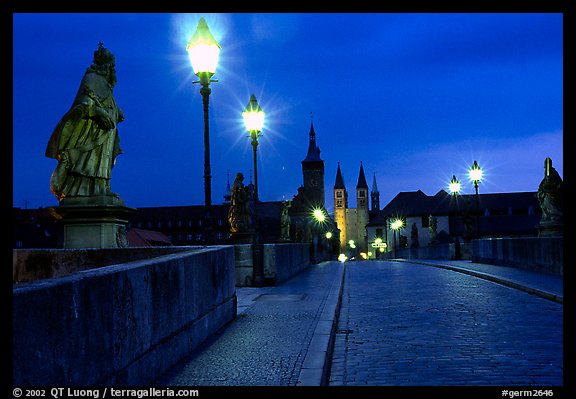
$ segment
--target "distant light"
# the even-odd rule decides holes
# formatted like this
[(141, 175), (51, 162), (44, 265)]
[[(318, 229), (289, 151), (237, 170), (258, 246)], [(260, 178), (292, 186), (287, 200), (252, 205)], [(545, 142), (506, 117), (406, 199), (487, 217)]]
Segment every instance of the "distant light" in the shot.
[(356, 242), (352, 239), (350, 240), (349, 240), (348, 244), (350, 245), (354, 245), (355, 243)]
[(369, 251), (368, 253), (368, 257), (370, 257), (374, 254), (373, 253)]
[(211, 75), (215, 74), (221, 47), (217, 42), (211, 33), (204, 18), (201, 18), (198, 24), (197, 29), (188, 43), (186, 49), (188, 53), (191, 64), (196, 75), (203, 74), (207, 74)]
[(479, 182), (482, 178), (482, 170), (478, 164), (476, 160), (475, 160), (469, 172), (469, 177), (471, 181), (475, 182)]
[(259, 105), (256, 99), (255, 95), (252, 94), (248, 103), (243, 113), (242, 114), (244, 121), (246, 129), (250, 132), (258, 132), (262, 131), (264, 124), (264, 120), (265, 114), (262, 109)]
[(326, 239), (331, 239), (333, 235), (332, 232), (328, 231), (325, 235)]
[(345, 262), (347, 260), (347, 256), (345, 254), (341, 253), (338, 257), (338, 260), (341, 262)]
[(326, 218), (326, 216), (323, 210), (319, 208), (315, 208), (312, 213), (313, 215), (313, 216), (317, 222), (321, 223), (325, 222)]
[(378, 237), (375, 239), (375, 243), (378, 245), (382, 243), (382, 238)]
[(396, 219), (392, 222), (391, 227), (393, 230), (397, 230), (403, 227), (403, 221), (400, 219)]
[(449, 189), (452, 194), (458, 194), (460, 190), (461, 186), (460, 182), (456, 179), (455, 175), (453, 175), (452, 179), (449, 184)]
[(360, 255), (363, 259), (367, 259), (367, 254), (363, 252), (361, 252)]
[(379, 250), (380, 252), (384, 252), (384, 247), (380, 247)]

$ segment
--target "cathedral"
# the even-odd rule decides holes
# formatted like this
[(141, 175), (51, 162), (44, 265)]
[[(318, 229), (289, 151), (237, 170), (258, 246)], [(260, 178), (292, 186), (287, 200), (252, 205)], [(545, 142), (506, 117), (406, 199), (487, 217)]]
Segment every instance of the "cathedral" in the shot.
[[(334, 219), (340, 232), (340, 251), (344, 254), (352, 241), (358, 252), (368, 252), (368, 248), (366, 232), (366, 227), (370, 220), (370, 214), (368, 202), (368, 187), (363, 166), (361, 161), (359, 174), (356, 189), (356, 208), (350, 208), (348, 202), (348, 192), (346, 188), (339, 163), (337, 169), (336, 178), (334, 186)], [(372, 191), (370, 193), (372, 211), (375, 212), (379, 211), (379, 194), (374, 174)]]

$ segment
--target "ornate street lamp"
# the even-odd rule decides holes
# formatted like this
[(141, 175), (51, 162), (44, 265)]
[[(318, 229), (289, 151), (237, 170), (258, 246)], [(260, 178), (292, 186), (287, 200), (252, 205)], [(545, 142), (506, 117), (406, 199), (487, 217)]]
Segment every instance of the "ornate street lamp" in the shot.
[(478, 183), (481, 181), (483, 172), (482, 171), (482, 170), (475, 159), (469, 172), (469, 176), (470, 180), (474, 183), (476, 198), (477, 209), (479, 209), (479, 204)]
[(477, 213), (476, 218), (476, 235), (480, 237), (480, 208), (479, 199), (478, 184), (482, 178), (483, 172), (475, 159), (469, 172), (469, 176), (470, 180), (474, 183), (476, 202), (476, 209)]
[(398, 218), (391, 222), (391, 228), (393, 229), (394, 233), (394, 257), (396, 257), (396, 251), (397, 247), (396, 242), (396, 231), (400, 229), (404, 226), (404, 223), (402, 219), (401, 219)]
[(453, 193), (454, 198), (456, 198), (460, 190), (461, 186), (460, 182), (456, 179), (455, 175), (454, 174), (449, 184), (449, 189), (451, 193), (452, 195)]
[(257, 162), (257, 153), (258, 139), (261, 135), (260, 133), (263, 128), (265, 114), (257, 102), (256, 97), (252, 94), (248, 103), (242, 115), (244, 120), (245, 126), (250, 135), (253, 152), (254, 183), (255, 193), (255, 200), (258, 200), (258, 185)]
[(192, 83), (200, 83), (201, 87), (200, 92), (203, 98), (204, 120), (204, 174), (205, 204), (208, 213), (211, 206), (211, 180), (210, 157), (209, 130), (209, 118), (208, 114), (209, 104), (209, 97), (211, 93), (210, 83), (218, 81), (210, 79), (215, 74), (221, 47), (217, 42), (211, 33), (204, 18), (201, 18), (195, 32), (188, 43), (186, 48), (194, 73), (198, 76), (199, 80)]

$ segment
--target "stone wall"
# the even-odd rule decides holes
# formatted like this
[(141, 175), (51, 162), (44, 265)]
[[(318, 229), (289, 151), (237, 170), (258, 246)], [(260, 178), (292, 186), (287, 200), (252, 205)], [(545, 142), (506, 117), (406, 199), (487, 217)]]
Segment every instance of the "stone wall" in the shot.
[[(266, 285), (275, 285), (288, 279), (303, 270), (311, 264), (310, 255), (310, 245), (302, 243), (279, 243), (275, 244), (262, 244), (262, 252), (264, 276), (264, 281)], [(234, 246), (236, 269), (236, 286), (241, 287), (248, 286), (252, 286), (253, 276), (253, 244), (238, 244)]]
[(413, 259), (446, 259), (450, 260), (459, 259), (471, 259), (471, 255), (470, 250), (472, 246), (468, 243), (461, 243), (458, 250), (455, 243), (447, 243), (445, 244), (440, 244), (415, 248), (405, 248), (396, 250), (396, 252), (390, 251), (381, 255), (381, 258), (388, 259), (396, 258)]
[(236, 310), (234, 249), (231, 245), (183, 251), (157, 257), (77, 272), (64, 277), (41, 280), (15, 285), (13, 291), (13, 386), (40, 386), (149, 385), (216, 331), (234, 319)]
[(13, 249), (13, 283), (28, 282), (41, 279), (65, 276), (75, 272), (143, 259), (184, 251), (204, 248), (205, 247), (167, 246), (163, 247), (145, 247), (111, 248), (98, 249), (94, 248), (78, 249)]
[(473, 240), (472, 243), (473, 247), (472, 262), (484, 263), (514, 267), (561, 276), (563, 275), (563, 237), (528, 237), (524, 238), (496, 238)]

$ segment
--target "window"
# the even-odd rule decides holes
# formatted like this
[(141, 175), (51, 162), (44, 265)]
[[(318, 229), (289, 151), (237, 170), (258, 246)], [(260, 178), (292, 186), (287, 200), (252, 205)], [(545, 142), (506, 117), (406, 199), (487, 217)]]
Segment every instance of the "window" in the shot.
[(218, 219), (218, 226), (223, 226), (223, 220), (222, 219)]
[(364, 198), (366, 196), (366, 192), (364, 190), (360, 190), (359, 192), (359, 196), (360, 198)]
[(381, 238), (383, 237), (383, 230), (380, 228), (379, 230), (377, 227), (376, 232), (376, 237)]
[(532, 215), (534, 214), (534, 210), (532, 206), (531, 205), (528, 209), (528, 215)]
[(341, 191), (337, 191), (336, 193), (336, 197), (338, 198), (342, 198), (343, 194)]

